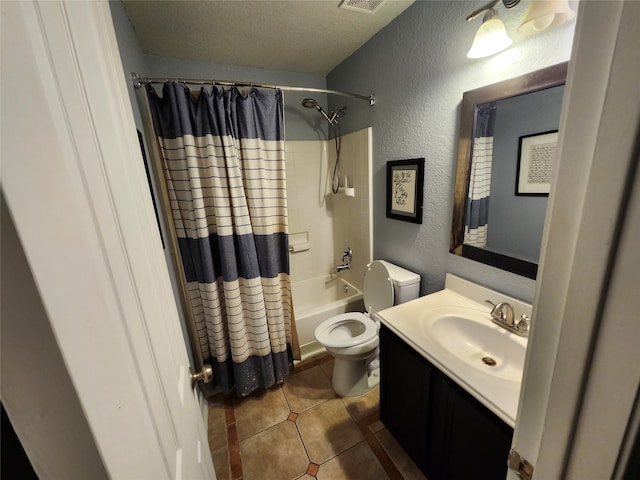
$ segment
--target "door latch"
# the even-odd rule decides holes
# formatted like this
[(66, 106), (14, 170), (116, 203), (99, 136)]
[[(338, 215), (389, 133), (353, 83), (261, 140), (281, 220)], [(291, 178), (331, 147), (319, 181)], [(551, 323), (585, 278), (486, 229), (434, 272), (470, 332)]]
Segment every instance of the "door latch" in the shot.
[(508, 469), (515, 471), (518, 476), (524, 480), (531, 480), (533, 475), (534, 470), (534, 466), (530, 463), (515, 450), (511, 449), (509, 453), (508, 462)]

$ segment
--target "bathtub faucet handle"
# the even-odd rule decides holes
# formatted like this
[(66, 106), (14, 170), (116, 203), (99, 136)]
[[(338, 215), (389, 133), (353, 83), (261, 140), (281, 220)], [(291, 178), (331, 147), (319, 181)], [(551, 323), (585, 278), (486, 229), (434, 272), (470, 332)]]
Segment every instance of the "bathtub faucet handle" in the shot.
[(346, 246), (343, 252), (342, 259), (342, 263), (336, 267), (336, 271), (339, 272), (350, 268), (350, 264), (352, 260), (352, 250), (350, 246)]
[(345, 263), (349, 264), (352, 260), (352, 251), (351, 247), (347, 245), (344, 249), (342, 258), (342, 262)]

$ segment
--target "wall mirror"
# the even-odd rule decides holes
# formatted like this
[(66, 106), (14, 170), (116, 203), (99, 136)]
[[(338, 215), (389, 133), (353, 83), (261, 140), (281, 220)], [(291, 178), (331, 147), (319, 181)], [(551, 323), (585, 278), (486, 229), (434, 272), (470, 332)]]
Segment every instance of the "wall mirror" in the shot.
[[(466, 92), (462, 101), (454, 205), (449, 252), (530, 278), (536, 279), (539, 253), (548, 195), (549, 179), (558, 127), (567, 68), (566, 62), (514, 78)], [(523, 182), (531, 182), (532, 188), (523, 188)]]

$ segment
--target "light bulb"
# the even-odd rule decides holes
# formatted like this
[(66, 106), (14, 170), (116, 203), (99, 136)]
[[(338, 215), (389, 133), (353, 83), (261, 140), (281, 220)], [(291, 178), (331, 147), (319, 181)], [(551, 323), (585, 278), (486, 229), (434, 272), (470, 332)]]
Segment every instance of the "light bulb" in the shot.
[(482, 24), (476, 34), (471, 48), (467, 54), (467, 58), (480, 58), (492, 55), (508, 48), (513, 43), (508, 35), (503, 22), (499, 19), (496, 11), (491, 9), (485, 14)]

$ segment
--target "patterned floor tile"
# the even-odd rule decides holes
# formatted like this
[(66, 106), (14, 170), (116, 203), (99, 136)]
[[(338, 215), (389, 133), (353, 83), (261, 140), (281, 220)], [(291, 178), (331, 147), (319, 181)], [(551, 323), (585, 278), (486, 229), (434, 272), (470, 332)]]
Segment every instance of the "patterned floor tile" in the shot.
[(336, 397), (330, 382), (324, 374), (320, 366), (302, 371), (291, 376), (283, 386), (283, 390), (292, 412), (300, 413), (325, 401)]
[(352, 417), (357, 421), (362, 419), (378, 411), (379, 407), (380, 390), (378, 385), (365, 394), (355, 397), (343, 397), (342, 400)]
[(306, 448), (311, 462), (320, 464), (362, 441), (363, 437), (358, 427), (347, 411), (341, 400), (338, 398), (328, 401), (302, 413), (296, 421), (301, 437)]
[(214, 465), (216, 476), (216, 480), (232, 480), (231, 475), (229, 461), (229, 456), (228, 449), (225, 447), (219, 449), (212, 452), (212, 457)]
[(396, 467), (405, 479), (426, 480), (426, 478), (404, 450), (402, 448), (388, 430), (385, 428), (376, 432), (375, 435), (382, 446)]
[(389, 478), (374, 454), (366, 443), (363, 442), (337, 456), (321, 465), (316, 478), (319, 480), (342, 480), (365, 479), (372, 479), (381, 480)]
[(281, 388), (277, 387), (272, 389), (255, 393), (248, 397), (239, 400), (235, 408), (235, 418), (238, 437), (240, 441), (252, 435), (287, 419), (290, 413), (289, 409)]
[(379, 386), (358, 397), (338, 397), (331, 387), (330, 382), (334, 361), (329, 357), (324, 360), (305, 363), (284, 385), (241, 399), (219, 395), (209, 400), (209, 440), (218, 480), (260, 480), (367, 479), (426, 479), (379, 420)]
[(208, 429), (209, 445), (211, 452), (227, 446), (225, 415), (225, 407), (224, 400), (221, 395), (209, 399), (208, 418)]
[(281, 480), (298, 478), (306, 473), (309, 463), (304, 447), (297, 432), (295, 424), (291, 422), (285, 421), (250, 437), (240, 442), (240, 449), (243, 471), (243, 480)]

